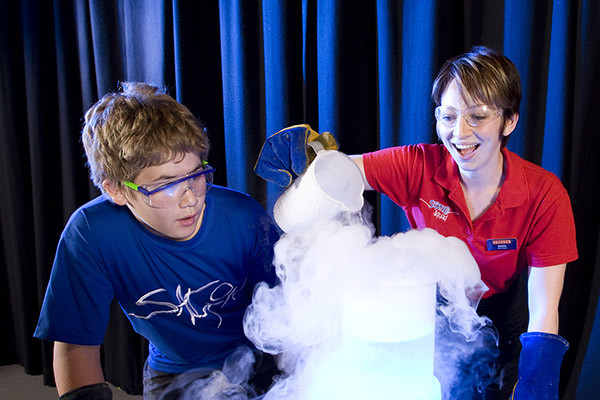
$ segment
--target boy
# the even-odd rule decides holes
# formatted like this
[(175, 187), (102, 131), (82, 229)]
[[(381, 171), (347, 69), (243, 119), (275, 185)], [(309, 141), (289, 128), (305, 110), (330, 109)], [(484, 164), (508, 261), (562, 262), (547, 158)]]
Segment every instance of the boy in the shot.
[(141, 83), (124, 83), (120, 93), (108, 93), (86, 112), (82, 136), (93, 182), (104, 194), (80, 208), (72, 215), (61, 236), (35, 336), (39, 338), (54, 341), (54, 371), (59, 397), (71, 399), (111, 399), (110, 389), (105, 383), (100, 361), (100, 348), (106, 329), (110, 304), (115, 296), (136, 331), (149, 340), (149, 355), (144, 368), (144, 399), (157, 399), (172, 380), (182, 373), (193, 370), (198, 377), (222, 368), (225, 359), (240, 346), (251, 346), (243, 332), (242, 317), (251, 300), (254, 285), (262, 280), (274, 285), (276, 277), (272, 266), (272, 247), (278, 236), (276, 228), (261, 206), (247, 195), (222, 187), (211, 187), (213, 170), (207, 163), (209, 145), (206, 130), (187, 108), (155, 87)]

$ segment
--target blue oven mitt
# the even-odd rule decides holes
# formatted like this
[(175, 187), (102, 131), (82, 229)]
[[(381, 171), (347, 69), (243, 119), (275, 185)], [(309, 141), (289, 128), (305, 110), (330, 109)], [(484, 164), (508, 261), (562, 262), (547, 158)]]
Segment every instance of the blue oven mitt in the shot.
[(560, 373), (560, 369), (563, 357), (569, 346), (569, 344), (567, 340), (558, 335), (539, 332), (529, 332), (521, 335), (520, 339), (522, 346), (518, 368), (518, 374), (519, 378), (515, 386), (511, 400), (559, 400), (558, 388)]
[(338, 145), (335, 138), (328, 131), (320, 134), (306, 124), (287, 127), (267, 138), (262, 148), (254, 169), (255, 173), (264, 179), (286, 188), (300, 175), (304, 172), (319, 150), (338, 150)]

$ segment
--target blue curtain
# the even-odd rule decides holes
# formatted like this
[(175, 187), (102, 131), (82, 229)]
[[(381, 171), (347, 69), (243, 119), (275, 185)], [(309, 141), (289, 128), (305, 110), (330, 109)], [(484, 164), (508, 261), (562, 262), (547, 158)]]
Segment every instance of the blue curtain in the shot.
[[(509, 149), (559, 175), (571, 195), (577, 226), (580, 259), (568, 268), (561, 310), (561, 333), (572, 343), (563, 366), (562, 392), (565, 398), (575, 398), (578, 387), (592, 388), (592, 372), (600, 369), (597, 358), (591, 357), (587, 344), (598, 342), (597, 309), (600, 288), (599, 239), (600, 214), (596, 209), (595, 189), (600, 181), (599, 141), (594, 117), (600, 108), (600, 2), (594, 0), (529, 2), (518, 0), (478, 1), (411, 0), (350, 2), (341, 0), (263, 1), (228, 0), (212, 1), (174, 0), (20, 0), (0, 3), (0, 222), (0, 309), (4, 318), (0, 339), (15, 346), (0, 346), (0, 364), (21, 363), (29, 374), (45, 373), (47, 384), (52, 383), (50, 346), (32, 338), (58, 238), (69, 213), (99, 192), (89, 183), (79, 133), (83, 112), (106, 92), (116, 90), (120, 81), (144, 81), (164, 86), (208, 126), (212, 146), (210, 161), (217, 169), (216, 182), (249, 193), (270, 212), (282, 189), (258, 179), (252, 170), (264, 138), (291, 124), (308, 123), (318, 131), (330, 131), (337, 137), (345, 154), (356, 154), (396, 145), (436, 141), (430, 89), (441, 62), (480, 43), (498, 49), (514, 61), (521, 74), (524, 94), (518, 128), (511, 136)], [(105, 370), (109, 380), (131, 392), (139, 392), (139, 370), (145, 356), (145, 342), (136, 337), (118, 311), (113, 315), (105, 346)], [(368, 193), (365, 198), (373, 207), (373, 220), (379, 234), (388, 235), (408, 228), (403, 212), (386, 197)]]

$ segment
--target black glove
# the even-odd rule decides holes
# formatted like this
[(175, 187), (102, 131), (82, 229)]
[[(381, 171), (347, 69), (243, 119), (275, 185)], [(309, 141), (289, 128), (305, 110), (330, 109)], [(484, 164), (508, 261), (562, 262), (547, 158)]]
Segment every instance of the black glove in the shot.
[(568, 341), (560, 336), (552, 334), (539, 332), (529, 332), (521, 335), (520, 340), (522, 344), (522, 348), (519, 361), (518, 372), (519, 378), (515, 386), (511, 400), (559, 400), (558, 389), (561, 363), (564, 355), (569, 346)]
[(112, 392), (110, 388), (106, 382), (83, 386), (70, 391), (66, 393), (59, 397), (59, 400), (113, 400)]
[(254, 169), (255, 173), (264, 179), (286, 188), (300, 175), (304, 172), (319, 150), (338, 150), (338, 145), (334, 137), (328, 131), (321, 134), (313, 130), (306, 124), (287, 127), (267, 138), (262, 148)]

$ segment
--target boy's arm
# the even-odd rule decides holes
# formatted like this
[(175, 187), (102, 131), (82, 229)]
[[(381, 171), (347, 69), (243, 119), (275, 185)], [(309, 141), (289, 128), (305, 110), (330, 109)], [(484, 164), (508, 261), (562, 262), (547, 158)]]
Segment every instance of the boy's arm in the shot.
[(101, 365), (100, 356), (100, 345), (95, 346), (79, 345), (61, 342), (54, 342), (54, 354), (53, 367), (56, 385), (59, 396), (78, 388), (84, 386), (102, 383), (105, 381)]

